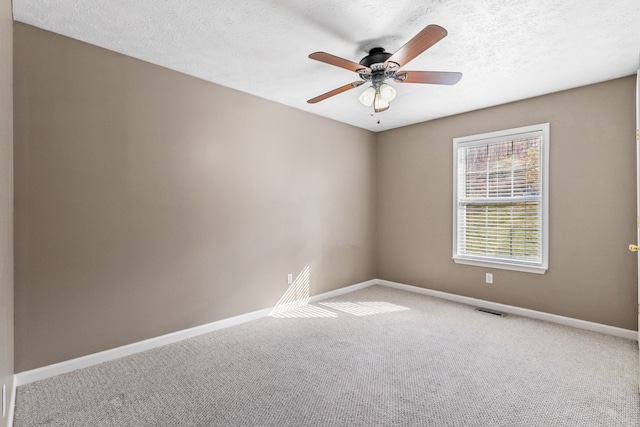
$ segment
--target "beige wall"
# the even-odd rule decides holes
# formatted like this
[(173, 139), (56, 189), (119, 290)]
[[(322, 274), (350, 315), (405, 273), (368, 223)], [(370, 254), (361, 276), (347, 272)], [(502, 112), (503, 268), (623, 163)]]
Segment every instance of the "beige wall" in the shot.
[[(9, 393), (12, 389), (13, 359), (13, 213), (13, 90), (12, 78), (13, 68), (13, 34), (11, 0), (0, 0), (0, 387), (5, 384)], [(7, 426), (8, 416), (0, 419), (0, 426)]]
[[(635, 206), (634, 77), (629, 77), (612, 81), (446, 118), (386, 132), (380, 135), (378, 149), (378, 277), (384, 279), (629, 329), (637, 329), (636, 305), (637, 299), (636, 256), (627, 250), (627, 244), (635, 242)], [(543, 275), (489, 269), (455, 264), (452, 260), (452, 138), (540, 123), (550, 122), (550, 269)], [(485, 284), (485, 272), (493, 272), (494, 285)]]
[(375, 187), (376, 135), (22, 24), (15, 23), (15, 40), (16, 344), (16, 372), (26, 370), (275, 305), (287, 289), (287, 272), (297, 275), (309, 266), (311, 295), (375, 278)]

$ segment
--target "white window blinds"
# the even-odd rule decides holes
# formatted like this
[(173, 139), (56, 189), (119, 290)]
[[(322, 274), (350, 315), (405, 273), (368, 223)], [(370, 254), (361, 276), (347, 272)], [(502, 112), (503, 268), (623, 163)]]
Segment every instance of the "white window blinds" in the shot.
[(517, 266), (546, 269), (546, 209), (543, 172), (545, 168), (543, 154), (545, 146), (545, 133), (541, 131), (523, 132), (521, 128), (502, 133), (481, 135), (454, 140), (455, 159), (455, 194), (454, 259), (488, 263), (501, 264), (498, 268)]

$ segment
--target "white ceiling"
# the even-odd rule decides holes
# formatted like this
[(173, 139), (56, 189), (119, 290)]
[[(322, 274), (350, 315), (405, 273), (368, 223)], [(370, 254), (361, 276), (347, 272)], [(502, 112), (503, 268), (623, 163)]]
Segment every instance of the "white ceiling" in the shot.
[[(310, 0), (13, 0), (14, 20), (29, 24), (296, 108), (373, 131), (384, 130), (633, 74), (637, 70), (640, 47), (640, 0), (628, 0)], [(323, 51), (358, 63), (372, 47), (381, 46), (392, 54), (428, 24), (438, 24), (448, 30), (449, 35), (403, 68), (409, 70), (458, 71), (463, 73), (463, 79), (455, 86), (392, 83), (399, 93), (388, 111), (373, 115), (371, 109), (359, 104), (358, 97), (365, 85), (313, 105), (305, 100), (359, 79), (356, 73), (308, 59), (310, 52)]]

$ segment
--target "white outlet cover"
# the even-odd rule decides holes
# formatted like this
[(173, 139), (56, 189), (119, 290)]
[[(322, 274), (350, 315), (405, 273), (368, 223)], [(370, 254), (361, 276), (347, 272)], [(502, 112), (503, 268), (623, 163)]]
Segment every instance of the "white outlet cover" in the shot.
[(493, 283), (493, 274), (491, 273), (486, 273), (486, 283), (491, 283), (489, 284)]

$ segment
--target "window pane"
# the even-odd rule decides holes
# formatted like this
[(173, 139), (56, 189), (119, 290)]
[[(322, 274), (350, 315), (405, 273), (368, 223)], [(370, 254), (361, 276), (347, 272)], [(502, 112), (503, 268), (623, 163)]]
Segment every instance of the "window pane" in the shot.
[(540, 194), (539, 179), (540, 138), (530, 138), (520, 140), (500, 142), (477, 146), (460, 148), (458, 169), (464, 172), (460, 179), (459, 193), (468, 198), (490, 197), (533, 196)]
[(472, 204), (464, 206), (459, 212), (463, 212), (463, 217), (461, 222), (465, 224), (460, 240), (463, 245), (463, 253), (469, 255), (488, 255), (515, 260), (536, 261), (540, 256), (540, 244), (539, 237), (540, 225), (539, 202), (521, 202), (523, 203), (483, 204)]

